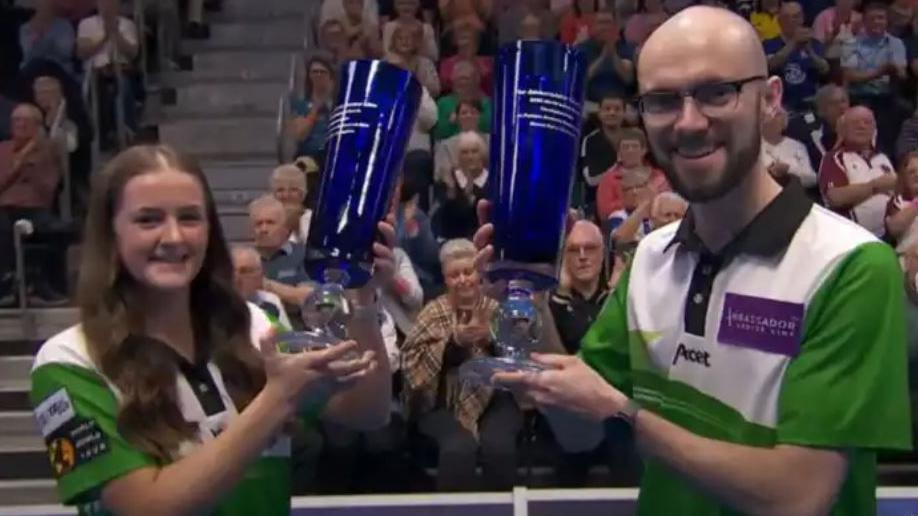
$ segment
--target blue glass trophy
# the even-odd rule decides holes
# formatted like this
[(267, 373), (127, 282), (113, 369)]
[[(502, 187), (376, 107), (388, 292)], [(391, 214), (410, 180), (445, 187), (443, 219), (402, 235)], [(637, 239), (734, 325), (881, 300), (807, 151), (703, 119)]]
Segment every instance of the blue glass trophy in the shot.
[(340, 69), (336, 106), (330, 114), (324, 167), (316, 210), (312, 217), (306, 248), (305, 268), (308, 276), (321, 282), (307, 299), (301, 309), (306, 331), (281, 334), (278, 339), (282, 347), (292, 351), (330, 346), (346, 338), (346, 327), (351, 311), (344, 293), (345, 289), (362, 287), (372, 276), (372, 245), (377, 234), (377, 224), (385, 217), (412, 131), (422, 94), (422, 87), (410, 72), (379, 60), (357, 60), (344, 63)]
[(529, 354), (540, 338), (541, 320), (532, 294), (555, 286), (580, 137), (587, 66), (586, 58), (580, 51), (556, 41), (517, 41), (500, 48), (495, 65), (495, 94), (491, 134), (489, 197), (492, 204), (491, 221), (494, 226), (494, 260), (486, 271), (490, 281), (508, 281), (508, 296), (496, 312), (491, 326), (496, 345), (496, 356), (475, 359), (464, 363), (459, 373), (465, 381), (488, 383), (494, 372), (502, 370), (537, 370), (541, 367), (529, 359)]

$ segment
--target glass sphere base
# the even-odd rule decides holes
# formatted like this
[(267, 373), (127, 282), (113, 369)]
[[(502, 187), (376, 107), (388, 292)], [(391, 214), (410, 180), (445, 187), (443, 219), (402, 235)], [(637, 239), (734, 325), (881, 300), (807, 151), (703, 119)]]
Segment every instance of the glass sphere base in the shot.
[(290, 331), (277, 334), (276, 341), (278, 350), (285, 353), (298, 353), (304, 351), (312, 351), (324, 349), (333, 346), (342, 340), (323, 331), (315, 330), (305, 330), (303, 331)]
[(505, 357), (480, 357), (468, 361), (461, 365), (459, 369), (460, 381), (476, 385), (489, 386), (498, 389), (505, 390), (507, 389), (499, 385), (492, 385), (492, 378), (495, 373), (502, 372), (542, 372), (546, 367), (529, 359)]
[(306, 247), (306, 258), (304, 264), (307, 275), (311, 278), (321, 280), (326, 277), (326, 271), (339, 272), (346, 274), (346, 281), (342, 282), (342, 286), (346, 289), (352, 289), (362, 287), (372, 278), (372, 261), (368, 263), (357, 259), (337, 258), (330, 257), (328, 253), (316, 248)]

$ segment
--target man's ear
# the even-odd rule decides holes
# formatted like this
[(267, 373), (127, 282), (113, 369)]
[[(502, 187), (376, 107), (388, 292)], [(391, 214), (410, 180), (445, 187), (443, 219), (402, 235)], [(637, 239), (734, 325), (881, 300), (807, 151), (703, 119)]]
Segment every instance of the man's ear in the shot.
[(776, 114), (777, 110), (781, 108), (783, 96), (783, 84), (781, 79), (776, 76), (771, 76), (766, 80), (763, 95), (763, 101), (762, 105), (763, 113), (763, 119), (768, 119), (772, 117)]

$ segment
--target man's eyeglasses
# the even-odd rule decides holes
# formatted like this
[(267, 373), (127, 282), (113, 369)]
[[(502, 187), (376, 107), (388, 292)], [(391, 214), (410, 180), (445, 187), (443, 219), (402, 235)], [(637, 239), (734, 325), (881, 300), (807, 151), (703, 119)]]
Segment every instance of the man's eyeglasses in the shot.
[(692, 97), (702, 115), (711, 118), (717, 118), (730, 112), (736, 107), (739, 94), (745, 84), (760, 80), (765, 80), (766, 76), (758, 75), (738, 80), (707, 83), (676, 91), (652, 91), (639, 96), (639, 108), (646, 122), (657, 124), (673, 123), (682, 111), (685, 97)]

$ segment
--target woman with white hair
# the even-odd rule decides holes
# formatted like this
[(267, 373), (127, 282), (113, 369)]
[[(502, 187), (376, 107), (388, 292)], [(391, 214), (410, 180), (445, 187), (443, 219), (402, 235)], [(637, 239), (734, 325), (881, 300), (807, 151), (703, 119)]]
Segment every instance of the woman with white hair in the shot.
[[(425, 306), (402, 347), (403, 394), (407, 418), (416, 420), (421, 433), (433, 439), (438, 447), (437, 487), (440, 491), (509, 490), (514, 484), (516, 468), (516, 437), (522, 425), (522, 415), (512, 396), (507, 392), (460, 382), (458, 368), (471, 358), (494, 355), (493, 342), (488, 324), (498, 304), (483, 293), (480, 274), (475, 264), (477, 250), (472, 242), (466, 239), (456, 239), (445, 242), (439, 254), (447, 292)], [(485, 483), (479, 485), (476, 478), (477, 458), (480, 454)]]
[(274, 169), (270, 178), (270, 187), (273, 197), (283, 204), (286, 216), (287, 225), (290, 230), (290, 236), (289, 240), (293, 243), (305, 244), (307, 238), (312, 215), (312, 211), (305, 206), (305, 201), (308, 191), (305, 172), (293, 164), (284, 164)]
[(451, 174), (435, 185), (436, 198), (440, 205), (434, 216), (434, 225), (439, 236), (446, 239), (455, 238), (470, 238), (478, 228), (476, 207), (478, 200), (484, 198), (486, 193), (485, 189), (488, 179), (489, 173), (486, 167), (487, 149), (483, 138), (476, 132), (468, 131), (460, 134), (458, 145), (458, 167)]

